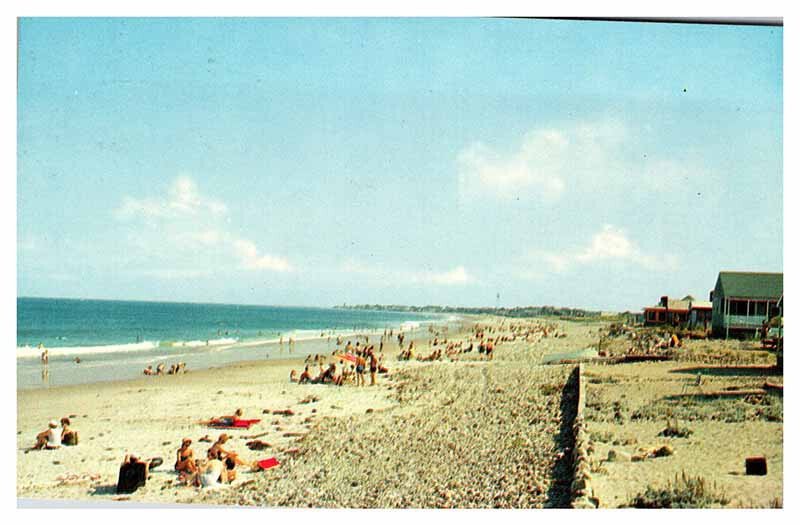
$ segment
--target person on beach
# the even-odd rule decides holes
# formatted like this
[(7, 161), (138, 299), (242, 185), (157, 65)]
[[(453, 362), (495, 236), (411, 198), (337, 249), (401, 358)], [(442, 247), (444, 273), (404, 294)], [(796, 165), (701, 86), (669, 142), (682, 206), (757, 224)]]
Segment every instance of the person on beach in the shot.
[(364, 386), (365, 384), (364, 372), (366, 367), (366, 361), (362, 355), (358, 355), (356, 359), (356, 386)]
[(209, 457), (198, 470), (194, 482), (195, 486), (200, 486), (204, 488), (213, 488), (221, 486), (221, 484), (229, 482), (228, 472), (223, 462), (216, 458), (209, 455)]
[(165, 365), (164, 363), (159, 363), (157, 366), (156, 371), (156, 375), (164, 375)]
[(236, 475), (235, 469), (237, 465), (245, 465), (246, 463), (234, 452), (224, 449), (223, 446), (228, 440), (229, 436), (223, 432), (209, 450), (208, 455), (209, 458), (217, 459), (224, 462), (228, 481), (232, 481), (235, 479)]
[(47, 424), (49, 428), (36, 435), (36, 442), (33, 448), (36, 449), (46, 449), (48, 450), (60, 448), (61, 444), (61, 437), (58, 431), (58, 423), (51, 421)]
[(240, 420), (243, 413), (242, 408), (237, 408), (233, 415), (223, 416), (216, 418), (211, 418), (211, 425), (229, 426), (233, 426), (236, 422)]
[(302, 373), (298, 378), (295, 370), (291, 370), (290, 375), (290, 382), (295, 382), (299, 384), (303, 384), (311, 381), (311, 376), (309, 370), (309, 366), (307, 363)]
[(369, 354), (369, 359), (370, 373), (371, 381), (370, 386), (376, 385), (376, 374), (378, 371), (378, 360), (375, 355), (374, 351), (370, 350)]
[(153, 370), (152, 365), (148, 365), (143, 371), (143, 374), (147, 376), (151, 376), (155, 374), (155, 373)]
[(78, 433), (70, 428), (71, 423), (69, 417), (63, 417), (60, 421), (62, 429), (60, 434), (61, 444), (69, 446), (74, 446), (78, 444)]
[(176, 454), (176, 462), (174, 467), (182, 480), (188, 480), (197, 472), (198, 468), (194, 458), (194, 454), (191, 448), (192, 440), (189, 438), (184, 438), (181, 445)]

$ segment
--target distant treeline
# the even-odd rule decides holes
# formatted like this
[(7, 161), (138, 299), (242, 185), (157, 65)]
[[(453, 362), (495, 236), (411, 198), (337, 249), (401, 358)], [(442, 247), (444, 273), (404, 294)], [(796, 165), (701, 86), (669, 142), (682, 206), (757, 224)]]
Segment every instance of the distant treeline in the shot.
[(388, 305), (373, 304), (349, 305), (345, 304), (334, 308), (358, 310), (429, 313), (452, 313), (482, 315), (493, 315), (509, 317), (531, 317), (550, 316), (574, 318), (583, 318), (600, 317), (602, 312), (563, 307), (543, 306), (530, 306), (509, 308), (481, 307), (458, 307), (431, 305), (425, 306)]

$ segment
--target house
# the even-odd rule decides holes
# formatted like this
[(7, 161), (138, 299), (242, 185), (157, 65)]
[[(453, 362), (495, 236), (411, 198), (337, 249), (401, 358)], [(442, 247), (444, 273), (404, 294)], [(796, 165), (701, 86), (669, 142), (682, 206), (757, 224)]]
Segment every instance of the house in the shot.
[(735, 272), (722, 271), (719, 275), (714, 289), (711, 295), (712, 307), (712, 332), (715, 337), (724, 337), (750, 335), (754, 337), (765, 321), (776, 315), (782, 315), (783, 273)]
[(711, 324), (712, 318), (712, 312), (713, 306), (711, 301), (702, 301), (692, 300), (690, 304), (690, 308), (688, 326), (693, 329), (703, 327), (704, 331)]
[(687, 326), (691, 328), (702, 327), (706, 330), (711, 321), (712, 305), (711, 301), (697, 301), (692, 295), (688, 295), (679, 300), (671, 299), (667, 296), (662, 296), (658, 304), (654, 306), (644, 308), (644, 325), (651, 326), (668, 324), (675, 326)]
[(667, 296), (662, 296), (659, 302), (654, 306), (644, 308), (644, 322), (645, 326), (650, 326), (667, 324), (674, 325), (682, 325), (688, 322), (689, 316), (689, 309), (691, 301), (691, 295), (679, 300), (671, 299)]

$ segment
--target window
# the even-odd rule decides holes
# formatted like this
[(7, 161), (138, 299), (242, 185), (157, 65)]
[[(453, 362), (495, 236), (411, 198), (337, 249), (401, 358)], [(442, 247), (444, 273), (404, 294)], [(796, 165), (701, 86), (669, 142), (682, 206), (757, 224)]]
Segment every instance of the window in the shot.
[(754, 311), (754, 315), (761, 317), (764, 317), (766, 314), (766, 302), (760, 301), (751, 304), (751, 311), (755, 306)]
[(729, 306), (729, 315), (740, 316), (747, 316), (747, 308), (748, 304), (747, 301), (730, 301)]

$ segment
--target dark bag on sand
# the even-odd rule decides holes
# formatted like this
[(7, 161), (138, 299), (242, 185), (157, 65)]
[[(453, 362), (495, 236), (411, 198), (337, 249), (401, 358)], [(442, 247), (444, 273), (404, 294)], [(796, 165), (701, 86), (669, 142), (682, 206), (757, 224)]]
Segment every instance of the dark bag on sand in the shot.
[(134, 492), (139, 488), (146, 484), (146, 472), (145, 474), (146, 464), (138, 462), (136, 463), (129, 463), (123, 464), (120, 468), (116, 492), (119, 494), (129, 494)]
[(75, 446), (79, 444), (78, 434), (75, 430), (66, 435), (62, 441), (62, 444), (66, 446)]

